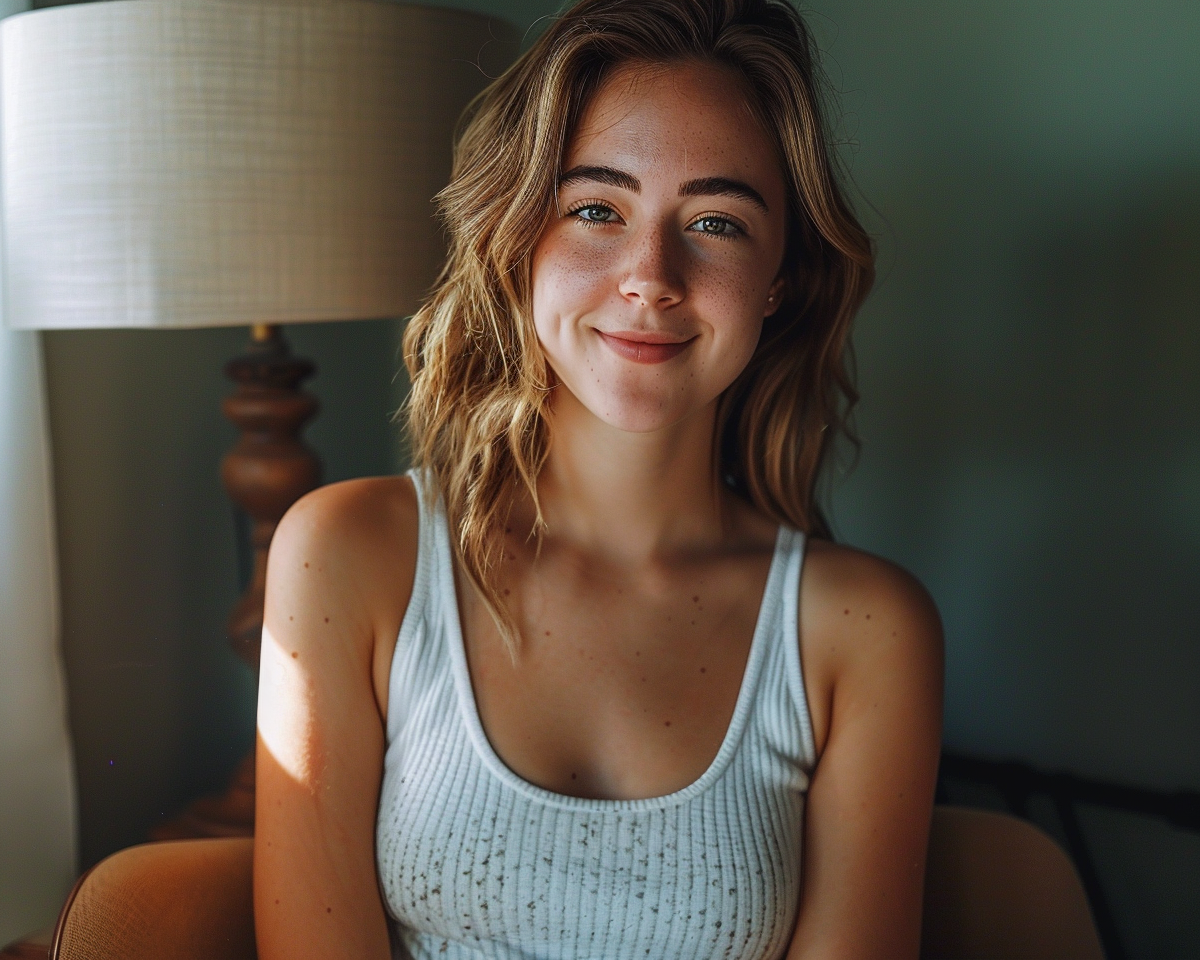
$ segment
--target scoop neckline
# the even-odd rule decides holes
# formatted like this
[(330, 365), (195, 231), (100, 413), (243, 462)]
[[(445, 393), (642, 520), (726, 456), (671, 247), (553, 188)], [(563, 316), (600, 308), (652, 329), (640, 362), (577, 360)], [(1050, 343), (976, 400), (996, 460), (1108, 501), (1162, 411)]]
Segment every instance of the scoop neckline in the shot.
[(779, 591), (778, 579), (785, 573), (790, 531), (782, 525), (777, 530), (774, 549), (763, 591), (734, 711), (720, 746), (712, 761), (695, 781), (671, 793), (644, 798), (618, 799), (579, 797), (555, 792), (528, 781), (513, 771), (498, 755), (487, 736), (480, 717), (467, 661), (461, 624), (447, 520), (440, 499), (436, 511), (438, 565), (445, 573), (447, 588), (441, 592), (447, 629), (445, 635), (449, 651), (458, 707), (476, 755), (491, 774), (507, 787), (543, 805), (583, 812), (605, 813), (650, 811), (680, 805), (704, 793), (718, 781), (729, 765), (741, 741), (754, 700), (772, 622), (767, 610), (769, 602)]

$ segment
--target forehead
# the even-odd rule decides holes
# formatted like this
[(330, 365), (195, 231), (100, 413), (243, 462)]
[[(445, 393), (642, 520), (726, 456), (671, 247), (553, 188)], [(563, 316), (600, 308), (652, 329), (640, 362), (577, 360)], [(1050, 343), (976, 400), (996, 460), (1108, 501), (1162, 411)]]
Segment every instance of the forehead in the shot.
[(639, 179), (656, 176), (682, 181), (705, 176), (726, 176), (749, 181), (769, 200), (783, 201), (784, 181), (774, 145), (749, 105), (749, 96), (744, 80), (732, 69), (713, 63), (690, 61), (667, 64), (629, 64), (616, 69), (603, 83), (585, 108), (567, 149), (562, 168), (601, 163), (635, 174)]

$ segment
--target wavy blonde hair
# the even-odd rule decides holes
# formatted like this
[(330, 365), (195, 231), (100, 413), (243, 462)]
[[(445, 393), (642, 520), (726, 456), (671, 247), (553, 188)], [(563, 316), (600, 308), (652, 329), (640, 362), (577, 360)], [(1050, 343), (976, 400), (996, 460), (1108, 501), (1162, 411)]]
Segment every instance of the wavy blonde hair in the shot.
[(535, 334), (531, 306), (531, 255), (554, 210), (564, 151), (586, 104), (616, 67), (630, 63), (665, 64), (687, 60), (717, 63), (741, 74), (749, 105), (776, 146), (789, 194), (782, 305), (764, 324), (761, 340), (748, 366), (720, 398), (713, 455), (721, 478), (774, 521), (823, 537), (830, 533), (813, 496), (816, 480), (857, 397), (846, 363), (850, 322), (869, 291), (874, 276), (872, 242), (854, 217), (838, 183), (819, 85), (814, 43), (800, 16), (783, 0), (583, 0), (556, 18), (526, 53), (469, 106), (458, 131), (451, 182), (436, 198), (449, 240), (448, 258), (434, 289), (405, 331), (404, 356), (413, 385), (405, 412), (415, 465), (428, 472), (442, 495), (463, 568), (479, 590), (512, 652), (519, 635), (496, 586), (504, 525), (516, 491), (525, 488), (539, 514), (537, 483), (549, 446), (547, 407), (554, 378)]

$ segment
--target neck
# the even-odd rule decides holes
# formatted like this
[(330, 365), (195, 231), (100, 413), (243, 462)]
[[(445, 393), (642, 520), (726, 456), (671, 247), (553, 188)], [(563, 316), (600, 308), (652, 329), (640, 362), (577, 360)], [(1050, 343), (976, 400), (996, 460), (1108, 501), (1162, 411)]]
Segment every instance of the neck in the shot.
[(613, 428), (590, 413), (561, 386), (552, 400), (550, 454), (537, 484), (548, 535), (623, 561), (636, 563), (656, 556), (706, 547), (722, 540), (728, 522), (727, 495), (717, 481), (714, 457), (715, 401), (678, 424), (651, 433), (631, 433)]

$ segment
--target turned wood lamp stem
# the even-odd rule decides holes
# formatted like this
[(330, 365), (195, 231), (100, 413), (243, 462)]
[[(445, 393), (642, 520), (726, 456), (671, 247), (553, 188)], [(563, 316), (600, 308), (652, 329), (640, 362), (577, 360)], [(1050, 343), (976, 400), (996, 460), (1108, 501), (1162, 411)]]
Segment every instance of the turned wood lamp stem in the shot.
[[(318, 400), (300, 389), (301, 383), (315, 373), (315, 366), (308, 360), (293, 356), (278, 325), (264, 324), (251, 327), (251, 339), (244, 353), (229, 362), (224, 372), (238, 386), (222, 403), (223, 414), (240, 429), (239, 439), (221, 462), (221, 474), (228, 496), (245, 511), (250, 520), (253, 561), (252, 574), (227, 623), (228, 639), (238, 656), (257, 672), (263, 621), (267, 558), (272, 536), (282, 516), (296, 500), (320, 484), (320, 458), (302, 441), (302, 429), (318, 413)], [(254, 751), (244, 758), (225, 793), (195, 800), (179, 817), (152, 830), (151, 837), (158, 840), (211, 836), (251, 835), (254, 821)]]
[(247, 351), (227, 364), (226, 373), (238, 386), (223, 402), (223, 414), (241, 430), (238, 441), (221, 462), (221, 476), (228, 494), (250, 517), (253, 564), (250, 580), (228, 622), (228, 634), (235, 651), (251, 668), (257, 670), (263, 615), (267, 554), (275, 528), (286, 511), (297, 499), (320, 484), (321, 465), (316, 454), (304, 444), (300, 434), (319, 409), (317, 399), (301, 390), (299, 385), (316, 371), (312, 362), (292, 355), (278, 325), (255, 325)]

